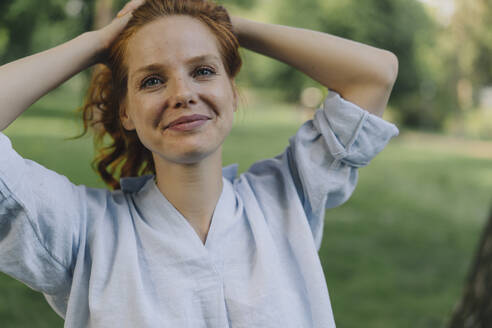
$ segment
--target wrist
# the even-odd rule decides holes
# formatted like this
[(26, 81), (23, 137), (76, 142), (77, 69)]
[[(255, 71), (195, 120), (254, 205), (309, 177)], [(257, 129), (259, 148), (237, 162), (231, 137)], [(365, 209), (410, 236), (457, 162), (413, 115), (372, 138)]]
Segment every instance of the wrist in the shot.
[(104, 34), (99, 30), (95, 30), (97, 31), (92, 31), (83, 33), (80, 37), (84, 39), (86, 44), (90, 48), (92, 55), (91, 65), (103, 62), (105, 59), (108, 49), (109, 51), (110, 42), (104, 38)]
[(243, 27), (245, 22), (245, 19), (242, 18), (237, 16), (230, 16), (233, 29), (233, 31), (237, 38), (239, 39), (242, 37), (244, 29)]
[(241, 47), (247, 48), (255, 51), (257, 51), (251, 48), (255, 45), (256, 41), (257, 43), (258, 34), (263, 32), (265, 28), (263, 24), (258, 22), (247, 19), (240, 17), (234, 16), (230, 18), (233, 25), (233, 30), (239, 42)]

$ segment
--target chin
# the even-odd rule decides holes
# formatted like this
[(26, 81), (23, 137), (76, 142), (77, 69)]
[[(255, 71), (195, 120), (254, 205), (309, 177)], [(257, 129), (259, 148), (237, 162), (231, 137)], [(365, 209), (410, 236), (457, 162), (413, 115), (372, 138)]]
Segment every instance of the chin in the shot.
[(201, 161), (221, 155), (222, 144), (226, 137), (224, 137), (208, 133), (204, 133), (199, 135), (188, 135), (180, 136), (180, 140), (174, 138), (166, 142), (156, 143), (154, 147), (150, 148), (153, 154), (154, 160), (163, 160), (164, 162), (188, 165), (197, 164)]
[(208, 157), (209, 154), (200, 153), (196, 152), (198, 153), (193, 153), (189, 154), (189, 153), (179, 157), (176, 161), (177, 163), (182, 164), (190, 165), (197, 164), (203, 160)]
[(202, 149), (196, 148), (184, 149), (180, 149), (179, 153), (176, 153), (170, 156), (168, 155), (160, 156), (168, 161), (178, 164), (182, 164), (189, 165), (197, 164), (202, 161), (214, 155), (218, 151), (220, 151), (220, 146), (214, 149)]

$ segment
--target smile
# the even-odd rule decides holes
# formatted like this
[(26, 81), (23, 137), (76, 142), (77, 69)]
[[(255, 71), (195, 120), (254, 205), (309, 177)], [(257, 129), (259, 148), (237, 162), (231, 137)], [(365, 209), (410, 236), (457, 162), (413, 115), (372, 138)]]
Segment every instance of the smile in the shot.
[(175, 127), (173, 126), (181, 125), (186, 123), (190, 123), (196, 121), (207, 120), (211, 118), (209, 117), (204, 115), (198, 114), (194, 114), (192, 115), (184, 115), (174, 120), (168, 124), (165, 128), (165, 129)]
[(197, 129), (205, 124), (210, 119), (206, 118), (208, 119), (202, 119), (176, 124), (169, 127), (168, 128), (169, 130), (182, 131), (190, 131), (196, 129)]

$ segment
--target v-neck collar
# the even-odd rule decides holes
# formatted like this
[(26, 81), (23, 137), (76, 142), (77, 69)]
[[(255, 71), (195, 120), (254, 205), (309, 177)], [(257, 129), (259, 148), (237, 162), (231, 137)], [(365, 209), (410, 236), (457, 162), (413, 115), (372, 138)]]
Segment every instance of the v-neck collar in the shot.
[(199, 248), (204, 248), (210, 251), (215, 247), (214, 235), (216, 235), (222, 224), (221, 221), (233, 219), (236, 202), (235, 195), (231, 182), (223, 176), (223, 187), (212, 216), (209, 230), (204, 244), (201, 239), (188, 221), (167, 199), (158, 188), (153, 178), (147, 178), (140, 190), (134, 194), (134, 198), (137, 209), (142, 215), (144, 220), (153, 228), (164, 233), (177, 233), (182, 234), (182, 238), (187, 239), (195, 244), (199, 244)]

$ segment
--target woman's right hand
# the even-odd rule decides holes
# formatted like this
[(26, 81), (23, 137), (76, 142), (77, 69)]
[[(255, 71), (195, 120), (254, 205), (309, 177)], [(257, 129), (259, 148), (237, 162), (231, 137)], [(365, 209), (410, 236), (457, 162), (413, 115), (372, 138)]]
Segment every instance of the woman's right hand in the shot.
[(123, 30), (132, 16), (131, 12), (145, 2), (144, 0), (132, 0), (126, 4), (117, 17), (108, 25), (98, 30), (85, 33), (63, 44), (34, 55), (20, 59), (0, 67), (0, 132), (9, 125), (31, 105), (41, 97), (55, 88), (74, 75), (98, 62), (104, 62), (111, 45)]
[(140, 6), (146, 1), (144, 0), (131, 0), (124, 6), (113, 20), (109, 24), (93, 33), (99, 38), (101, 46), (101, 55), (98, 61), (105, 61), (105, 55), (111, 46), (118, 36), (123, 30), (132, 16), (132, 12)]

